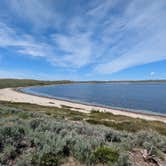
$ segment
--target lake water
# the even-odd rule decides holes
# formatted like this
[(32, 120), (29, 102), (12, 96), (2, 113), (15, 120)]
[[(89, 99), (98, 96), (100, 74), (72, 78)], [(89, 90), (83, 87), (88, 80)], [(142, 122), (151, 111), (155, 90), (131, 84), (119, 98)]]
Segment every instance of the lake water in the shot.
[(92, 104), (105, 106), (120, 109), (118, 108), (129, 110), (141, 112), (157, 113), (166, 114), (166, 83), (114, 83), (106, 84), (102, 83), (104, 84), (69, 84), (49, 86), (40, 86), (24, 88), (23, 87), (22, 91), (34, 94), (50, 97), (61, 99), (69, 100), (84, 103), (88, 103)]

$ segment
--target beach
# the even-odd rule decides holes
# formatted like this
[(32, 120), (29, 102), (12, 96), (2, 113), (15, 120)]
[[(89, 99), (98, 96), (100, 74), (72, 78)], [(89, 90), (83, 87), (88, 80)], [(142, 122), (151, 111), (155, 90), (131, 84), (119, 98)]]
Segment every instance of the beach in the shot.
[(66, 106), (72, 110), (86, 113), (90, 113), (92, 110), (96, 110), (102, 112), (109, 112), (115, 115), (121, 115), (130, 117), (134, 118), (138, 118), (146, 120), (166, 122), (166, 116), (162, 115), (157, 115), (142, 113), (132, 112), (123, 110), (119, 110), (103, 107), (92, 105), (78, 103), (62, 100), (51, 98), (40, 96), (29, 94), (25, 93), (13, 88), (3, 88), (5, 89), (0, 89), (0, 101), (18, 102), (22, 103), (26, 103), (35, 104), (43, 106), (57, 107), (62, 108), (60, 107)]

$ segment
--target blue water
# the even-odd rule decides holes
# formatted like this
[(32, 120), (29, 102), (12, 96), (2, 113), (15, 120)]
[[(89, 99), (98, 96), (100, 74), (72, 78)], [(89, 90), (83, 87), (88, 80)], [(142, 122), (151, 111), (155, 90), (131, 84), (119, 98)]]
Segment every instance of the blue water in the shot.
[(166, 114), (166, 83), (118, 83), (106, 84), (102, 83), (104, 84), (69, 84), (61, 85), (47, 86), (43, 86), (23, 88), (22, 91), (30, 93), (45, 96), (62, 99), (70, 100), (85, 103), (87, 103), (99, 105), (103, 105), (108, 107), (119, 108), (135, 111), (142, 112), (157, 113)]

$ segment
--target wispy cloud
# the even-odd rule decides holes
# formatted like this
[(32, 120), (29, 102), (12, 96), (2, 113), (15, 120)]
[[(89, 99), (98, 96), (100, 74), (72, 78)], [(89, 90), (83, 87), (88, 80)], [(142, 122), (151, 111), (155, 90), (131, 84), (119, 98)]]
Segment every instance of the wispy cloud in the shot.
[[(111, 10), (115, 5), (118, 0), (117, 1), (113, 0), (109, 1), (111, 0), (107, 0), (101, 1), (101, 0), (99, 1), (93, 1), (90, 6), (93, 6), (88, 10), (87, 14), (90, 16), (96, 17), (96, 20), (97, 19), (101, 19), (105, 17)], [(97, 17), (95, 16), (99, 16)]]
[(91, 63), (91, 58), (94, 58), (92, 57), (91, 57), (93, 53), (93, 45), (91, 41), (90, 42), (89, 34), (79, 34), (77, 35), (68, 36), (66, 35), (53, 35), (53, 39), (58, 46), (60, 50), (64, 52), (64, 54), (63, 58), (59, 59), (59, 61), (60, 63), (65, 65), (70, 66), (70, 65), (74, 67), (81, 67), (90, 63)]
[(6, 4), (11, 13), (9, 14), (13, 14), (16, 17), (23, 20), (28, 23), (36, 29), (34, 30), (46, 28), (52, 26), (56, 27), (60, 22), (61, 20), (56, 11), (51, 0), (46, 1), (44, 0), (15, 0), (9, 1), (11, 0), (6, 0)]
[[(19, 54), (27, 55), (45, 59), (55, 66), (62, 68), (66, 68), (69, 70), (80, 70), (90, 65), (91, 66), (85, 75), (90, 73), (95, 75), (102, 74), (111, 74), (132, 67), (153, 62), (164, 60), (166, 59), (166, 50), (165, 43), (166, 29), (165, 31), (166, 23), (165, 19), (166, 15), (166, 2), (162, 0), (146, 0), (148, 1), (140, 0), (127, 1), (117, 0), (95, 0), (84, 3), (81, 1), (74, 1), (75, 3), (70, 4), (63, 1), (25, 0), (20, 1), (16, 0), (10, 1), (8, 0), (3, 3), (5, 7), (0, 13), (0, 47), (10, 48)], [(18, 18), (16, 22), (11, 21), (14, 17)], [(32, 27), (32, 29), (27, 30), (27, 27)]]
[(101, 74), (105, 73), (106, 74), (117, 72), (130, 67), (141, 65), (153, 62), (164, 60), (166, 59), (166, 54), (165, 56), (166, 48), (164, 43), (165, 41), (165, 39), (160, 36), (166, 36), (166, 30), (165, 32), (161, 31), (163, 32), (147, 40), (140, 42), (134, 46), (133, 47), (131, 50), (129, 50), (124, 54), (118, 57), (113, 59), (111, 62), (100, 64), (95, 67), (96, 72), (100, 72)]
[[(117, 55), (111, 60), (109, 60), (109, 55), (107, 58), (108, 61), (106, 63), (102, 63), (96, 66), (94, 71), (102, 73), (109, 74), (120, 71), (127, 68), (139, 65), (145, 64), (162, 60), (166, 59), (166, 55), (163, 53), (166, 51), (165, 42), (166, 31), (165, 30), (166, 23), (164, 20), (166, 13), (165, 11), (166, 5), (163, 1), (150, 1), (153, 3), (145, 3), (142, 1), (136, 1), (136, 0), (129, 4), (124, 12), (124, 16), (115, 17), (115, 21), (117, 24), (110, 23), (111, 28), (105, 32), (113, 36), (112, 32), (119, 33), (120, 37), (116, 34), (112, 42), (114, 43), (116, 49), (115, 51)], [(107, 39), (108, 43), (110, 41)], [(110, 49), (112, 52), (112, 47)]]
[(18, 32), (14, 29), (10, 27), (9, 27), (3, 23), (0, 23), (0, 47), (4, 47), (5, 48), (7, 47), (20, 54), (32, 56), (49, 58), (49, 53), (50, 55), (53, 51), (53, 47), (47, 43), (46, 42), (38, 41), (31, 35), (30, 35), (23, 33)]

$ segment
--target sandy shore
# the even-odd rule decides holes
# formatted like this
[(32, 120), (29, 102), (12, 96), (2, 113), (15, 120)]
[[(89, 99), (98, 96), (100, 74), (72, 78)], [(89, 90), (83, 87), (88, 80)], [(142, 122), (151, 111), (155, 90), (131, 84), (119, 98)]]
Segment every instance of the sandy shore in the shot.
[(55, 99), (44, 97), (28, 94), (21, 92), (14, 90), (16, 89), (10, 88), (6, 88), (4, 89), (0, 89), (0, 100), (3, 101), (18, 102), (27, 103), (36, 104), (44, 106), (59, 107), (59, 109), (63, 105), (70, 107), (71, 107), (72, 110), (81, 112), (88, 113), (92, 110), (96, 110), (104, 112), (108, 112), (112, 113), (116, 115), (122, 115), (134, 118), (139, 118), (147, 120), (150, 120), (155, 121), (153, 120), (161, 121), (166, 123), (166, 116), (156, 115), (142, 113), (138, 113), (127, 111), (117, 110), (109, 108), (102, 107), (90, 105), (83, 104), (66, 101)]

